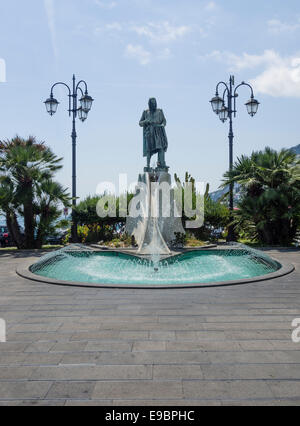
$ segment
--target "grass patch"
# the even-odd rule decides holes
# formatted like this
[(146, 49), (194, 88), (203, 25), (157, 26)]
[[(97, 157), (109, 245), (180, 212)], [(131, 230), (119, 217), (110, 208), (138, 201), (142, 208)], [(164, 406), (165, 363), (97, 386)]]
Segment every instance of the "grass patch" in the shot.
[(41, 247), (43, 248), (41, 249), (47, 249), (45, 250), (50, 249), (59, 249), (65, 247), (62, 245), (45, 245)]
[(208, 243), (197, 239), (192, 237), (186, 239), (186, 242), (185, 247), (199, 247), (207, 245)]
[(15, 247), (10, 247), (2, 248), (1, 246), (0, 251), (15, 251), (18, 249)]
[(111, 248), (128, 248), (132, 247), (132, 242), (131, 238), (127, 237), (129, 238), (121, 238), (123, 239), (115, 238), (110, 241), (102, 242), (101, 245)]

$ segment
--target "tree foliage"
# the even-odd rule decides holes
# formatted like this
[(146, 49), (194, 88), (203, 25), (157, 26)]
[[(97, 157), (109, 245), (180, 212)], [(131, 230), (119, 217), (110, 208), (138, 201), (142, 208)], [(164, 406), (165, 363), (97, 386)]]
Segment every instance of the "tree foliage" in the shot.
[[(0, 209), (5, 215), (10, 232), (18, 248), (32, 249), (41, 247), (47, 234), (53, 231), (53, 223), (61, 214), (59, 207), (62, 204), (66, 206), (70, 205), (70, 198), (66, 190), (58, 183), (53, 180), (55, 173), (62, 168), (61, 163), (62, 159), (57, 157), (44, 143), (37, 141), (33, 136), (26, 139), (17, 136), (11, 140), (0, 141)], [(25, 233), (21, 234), (17, 216), (23, 216)]]
[(235, 227), (238, 232), (269, 245), (287, 245), (293, 242), (300, 224), (300, 162), (295, 153), (285, 149), (278, 152), (268, 147), (264, 151), (254, 152), (249, 157), (243, 156), (238, 159), (233, 168), (232, 172), (227, 172), (224, 176), (224, 186), (234, 183), (239, 183), (242, 187), (242, 196), (238, 206), (239, 210), (235, 213)]
[[(210, 187), (207, 183), (205, 194), (203, 195), (204, 199), (204, 223), (202, 227), (194, 230), (193, 231), (194, 236), (200, 240), (210, 240), (212, 237), (212, 230), (220, 228), (226, 228), (229, 223), (229, 210), (227, 206), (218, 201), (213, 201), (209, 194)], [(192, 197), (192, 208), (196, 210), (196, 183), (194, 178), (187, 172), (185, 176), (184, 183), (191, 183), (193, 192)], [(183, 188), (182, 195), (183, 198), (182, 203), (184, 210), (184, 187), (179, 177), (175, 173), (175, 181)], [(196, 218), (189, 218), (183, 215), (183, 224), (187, 221)], [(189, 231), (188, 229), (185, 231)]]
[[(124, 229), (126, 222), (126, 217), (120, 216), (120, 198), (112, 196), (112, 201), (116, 203), (116, 213), (115, 217), (111, 217), (108, 215), (105, 217), (100, 217), (97, 212), (97, 206), (100, 200), (105, 197), (105, 199), (110, 198), (105, 195), (101, 196), (89, 196), (79, 203), (75, 208), (74, 217), (79, 226), (79, 237), (81, 241), (91, 243), (91, 242), (108, 241), (112, 239), (117, 229)], [(127, 203), (128, 207), (133, 196), (132, 194), (127, 194)]]

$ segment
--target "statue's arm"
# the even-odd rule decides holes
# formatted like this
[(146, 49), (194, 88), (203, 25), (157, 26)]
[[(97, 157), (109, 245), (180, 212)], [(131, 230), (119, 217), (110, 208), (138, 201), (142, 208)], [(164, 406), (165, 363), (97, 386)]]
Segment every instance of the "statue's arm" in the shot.
[(167, 121), (164, 115), (164, 113), (161, 109), (162, 117), (162, 126), (165, 127), (166, 127), (167, 123)]
[(141, 119), (139, 123), (140, 127), (144, 127), (148, 124), (149, 124), (148, 120), (146, 120), (146, 112), (144, 111)]
[(162, 110), (160, 112), (159, 123), (156, 124), (156, 127), (164, 127), (168, 124), (167, 123), (166, 119)]

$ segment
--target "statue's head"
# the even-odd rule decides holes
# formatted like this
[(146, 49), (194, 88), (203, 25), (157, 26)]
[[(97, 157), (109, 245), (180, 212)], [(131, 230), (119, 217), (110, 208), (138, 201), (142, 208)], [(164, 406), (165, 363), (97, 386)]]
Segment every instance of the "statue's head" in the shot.
[(149, 101), (149, 107), (150, 111), (156, 111), (157, 107), (157, 102), (155, 98), (150, 98)]

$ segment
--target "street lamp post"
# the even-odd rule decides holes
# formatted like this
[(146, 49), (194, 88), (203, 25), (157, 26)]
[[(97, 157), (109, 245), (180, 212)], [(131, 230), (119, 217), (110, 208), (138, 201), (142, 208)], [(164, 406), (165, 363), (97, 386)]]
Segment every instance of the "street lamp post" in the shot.
[[(87, 84), (84, 80), (80, 80), (76, 85), (76, 80), (75, 75), (73, 75), (72, 90), (66, 83), (60, 82), (56, 83), (51, 87), (50, 96), (45, 102), (47, 112), (52, 116), (56, 113), (59, 103), (54, 97), (54, 88), (59, 85), (63, 85), (68, 89), (69, 95), (69, 108), (68, 110), (70, 118), (72, 115), (72, 132), (71, 136), (72, 140), (72, 225), (71, 238), (73, 243), (78, 242), (77, 224), (74, 216), (77, 196), (76, 181), (76, 142), (77, 138), (76, 127), (76, 120), (77, 116), (83, 123), (87, 119), (89, 111), (90, 111), (94, 100), (88, 93), (88, 88)], [(81, 97), (79, 101), (81, 106), (78, 108), (78, 93), (80, 93)]]
[[(233, 117), (236, 118), (236, 100), (238, 96), (237, 90), (242, 86), (248, 86), (251, 91), (251, 99), (245, 104), (248, 112), (252, 117), (258, 112), (259, 102), (254, 97), (253, 87), (249, 84), (244, 82), (235, 87), (235, 81), (234, 76), (230, 76), (229, 84), (222, 81), (217, 84), (215, 97), (210, 101), (213, 110), (224, 124), (229, 118), (229, 167), (230, 173), (233, 169), (233, 143), (234, 139), (233, 126)], [(228, 232), (228, 241), (234, 241), (234, 229), (232, 223), (233, 219), (234, 201), (234, 184), (230, 184), (230, 195), (229, 205), (230, 211), (230, 224)], [(225, 87), (222, 98), (219, 95), (219, 87), (223, 85)]]

